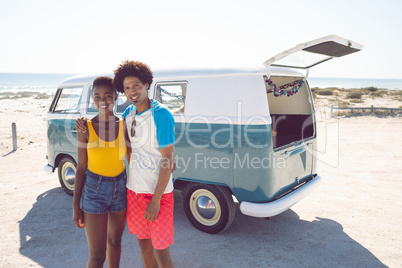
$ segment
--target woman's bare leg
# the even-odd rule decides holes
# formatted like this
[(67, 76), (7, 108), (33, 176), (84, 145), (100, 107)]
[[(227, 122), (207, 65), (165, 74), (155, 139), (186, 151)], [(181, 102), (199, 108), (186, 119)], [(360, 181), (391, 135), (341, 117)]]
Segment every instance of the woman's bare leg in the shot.
[(107, 249), (106, 251), (108, 267), (110, 268), (119, 267), (121, 252), (121, 247), (122, 235), (124, 231), (126, 220), (126, 210), (121, 212), (108, 212), (107, 239)]
[(107, 213), (99, 214), (84, 213), (84, 226), (88, 244), (89, 250), (89, 258), (88, 262), (87, 267), (91, 268), (94, 267), (102, 267), (106, 257), (106, 248), (107, 226), (107, 220), (108, 216)]

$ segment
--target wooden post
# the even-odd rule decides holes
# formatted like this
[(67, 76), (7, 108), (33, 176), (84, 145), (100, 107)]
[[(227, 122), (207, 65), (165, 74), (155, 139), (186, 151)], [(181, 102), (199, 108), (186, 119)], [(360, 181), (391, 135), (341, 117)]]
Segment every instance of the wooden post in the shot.
[(333, 105), (331, 105), (331, 109), (330, 116), (332, 119), (333, 115)]
[(13, 122), (12, 125), (12, 131), (13, 147), (13, 151), (16, 151), (17, 149), (17, 138), (16, 127), (16, 123)]
[(371, 113), (373, 113), (374, 112), (373, 105), (371, 105)]

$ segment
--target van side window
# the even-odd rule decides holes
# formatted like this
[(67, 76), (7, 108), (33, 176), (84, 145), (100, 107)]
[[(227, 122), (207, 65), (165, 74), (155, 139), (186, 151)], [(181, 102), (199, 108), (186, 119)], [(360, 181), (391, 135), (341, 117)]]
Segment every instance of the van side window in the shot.
[(116, 113), (118, 114), (122, 114), (125, 110), (131, 103), (129, 101), (123, 93), (119, 93), (118, 96), (118, 97), (115, 103), (116, 107)]
[(91, 85), (88, 89), (89, 95), (88, 93), (88, 98), (87, 102), (88, 104), (87, 109), (87, 113), (98, 113), (98, 111), (95, 107), (92, 96), (92, 87)]
[(83, 89), (83, 87), (75, 87), (73, 88), (64, 88), (60, 89), (59, 97), (56, 104), (55, 105), (54, 112), (63, 113), (79, 113), (79, 111), (80, 107), (79, 107), (81, 96)]
[(184, 113), (185, 106), (185, 102), (187, 87), (187, 82), (174, 82), (172, 83), (157, 83), (155, 93), (155, 99), (159, 102), (167, 106), (173, 114), (180, 114)]

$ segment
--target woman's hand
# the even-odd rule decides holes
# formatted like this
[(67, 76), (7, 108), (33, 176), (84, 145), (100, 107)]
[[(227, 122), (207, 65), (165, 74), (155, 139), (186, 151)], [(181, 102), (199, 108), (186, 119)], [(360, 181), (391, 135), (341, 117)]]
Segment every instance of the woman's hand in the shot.
[(87, 125), (87, 121), (88, 119), (84, 117), (82, 117), (78, 118), (75, 122), (75, 124), (76, 130), (80, 133), (86, 133), (88, 129)]
[(177, 162), (173, 161), (173, 166), (172, 171), (173, 173), (176, 169), (176, 163)]
[(80, 228), (83, 228), (84, 226), (84, 215), (82, 209), (78, 206), (73, 206), (73, 220), (76, 226)]

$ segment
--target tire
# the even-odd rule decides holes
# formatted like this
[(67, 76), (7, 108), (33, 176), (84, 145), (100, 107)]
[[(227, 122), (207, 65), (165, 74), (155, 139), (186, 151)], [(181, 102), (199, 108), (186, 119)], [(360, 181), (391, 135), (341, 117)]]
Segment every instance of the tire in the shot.
[(231, 193), (229, 189), (225, 187), (206, 184), (192, 183), (187, 186), (185, 191), (183, 200), (184, 208), (187, 217), (193, 226), (202, 231), (207, 233), (214, 234), (222, 232), (229, 228), (234, 219), (235, 213), (235, 207)]
[(59, 179), (61, 186), (66, 193), (70, 195), (73, 195), (76, 172), (76, 168), (77, 166), (74, 160), (70, 157), (66, 156), (67, 157), (63, 157), (59, 163), (58, 168), (58, 173)]

